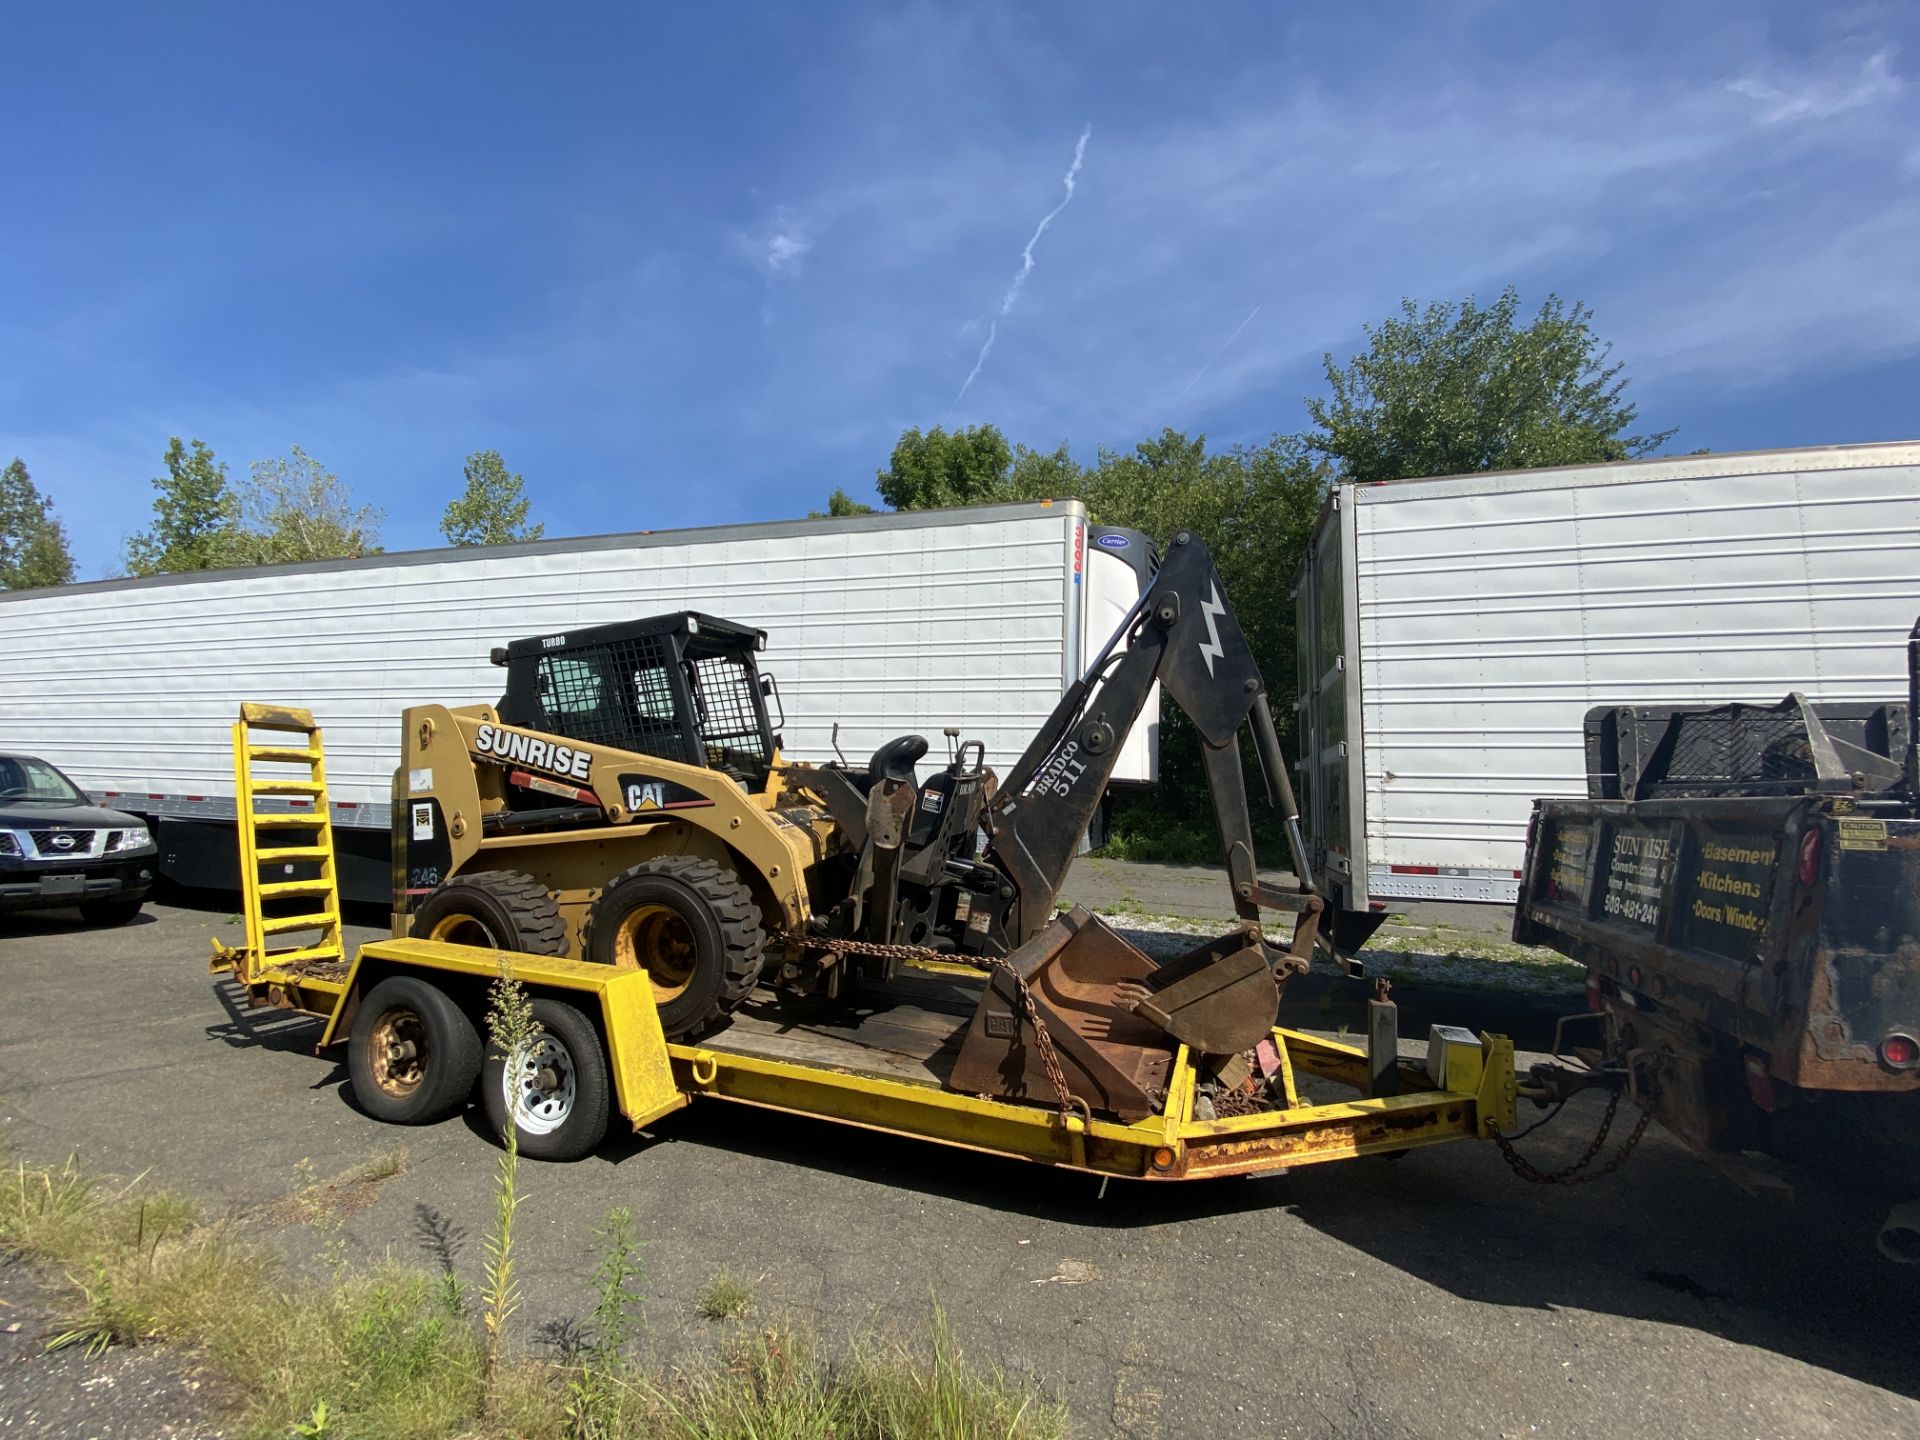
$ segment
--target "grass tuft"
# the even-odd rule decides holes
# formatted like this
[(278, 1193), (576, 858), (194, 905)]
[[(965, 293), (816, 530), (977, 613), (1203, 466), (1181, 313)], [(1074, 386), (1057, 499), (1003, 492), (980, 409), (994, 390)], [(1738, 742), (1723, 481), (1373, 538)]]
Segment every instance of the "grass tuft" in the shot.
[[(603, 1230), (593, 1342), (581, 1357), (563, 1365), (500, 1354), (497, 1334), (467, 1316), (440, 1276), (396, 1264), (315, 1281), (292, 1276), (222, 1222), (205, 1222), (182, 1196), (94, 1180), (71, 1159), (59, 1165), (0, 1169), (0, 1255), (25, 1257), (62, 1291), (67, 1308), (53, 1343), (98, 1347), (158, 1340), (180, 1346), (204, 1364), (236, 1411), (235, 1435), (316, 1440), (595, 1440), (616, 1436), (655, 1440), (1052, 1440), (1065, 1434), (1066, 1413), (1026, 1381), (966, 1362), (941, 1311), (920, 1343), (862, 1338), (836, 1363), (825, 1359), (807, 1332), (778, 1323), (728, 1329), (717, 1363), (664, 1374), (641, 1367), (623, 1353), (633, 1329), (640, 1267), (631, 1215), (615, 1210)], [(737, 1319), (751, 1300), (751, 1287), (734, 1279), (724, 1294), (723, 1312)]]
[(695, 1300), (696, 1311), (703, 1317), (712, 1320), (734, 1320), (743, 1317), (751, 1306), (753, 1295), (753, 1284), (727, 1269), (714, 1275)]

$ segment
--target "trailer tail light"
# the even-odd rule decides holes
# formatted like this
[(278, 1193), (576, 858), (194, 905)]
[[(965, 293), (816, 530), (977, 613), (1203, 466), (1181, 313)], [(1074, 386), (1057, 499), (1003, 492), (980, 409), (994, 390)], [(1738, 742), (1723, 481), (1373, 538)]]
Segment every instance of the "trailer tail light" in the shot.
[(1889, 1069), (1897, 1071), (1912, 1070), (1920, 1061), (1920, 1041), (1909, 1035), (1895, 1032), (1884, 1038), (1879, 1048), (1881, 1062)]
[(1801, 887), (1812, 887), (1817, 876), (1821, 845), (1821, 833), (1818, 829), (1808, 830), (1802, 840), (1799, 851), (1798, 877)]

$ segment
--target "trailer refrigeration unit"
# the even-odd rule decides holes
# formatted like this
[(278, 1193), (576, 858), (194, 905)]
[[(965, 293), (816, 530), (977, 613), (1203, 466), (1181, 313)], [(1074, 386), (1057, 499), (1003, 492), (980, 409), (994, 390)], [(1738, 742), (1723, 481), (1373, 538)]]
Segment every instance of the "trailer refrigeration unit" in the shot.
[[(816, 763), (867, 752), (896, 734), (960, 724), (1002, 774), (1133, 606), (1151, 574), (1150, 544), (1135, 532), (1091, 525), (1077, 500), (607, 536), (86, 584), (0, 595), (0, 635), (8, 665), (0, 696), (0, 748), (45, 755), (102, 803), (143, 816), (157, 833), (162, 873), (182, 883), (232, 888), (239, 876), (229, 725), (239, 703), (263, 698), (328, 716), (326, 787), (346, 898), (384, 903), (391, 894), (390, 815), (402, 709), (425, 693), (455, 704), (497, 702), (506, 680), (489, 653), (512, 640), (676, 610), (720, 613), (768, 632), (777, 648), (773, 707), (787, 757)], [(1158, 692), (1123, 745), (1114, 778), (1137, 783), (1156, 780)], [(311, 803), (295, 797), (262, 802), (295, 811)]]
[(1790, 689), (1827, 704), (1872, 704), (1899, 690), (1901, 643), (1920, 599), (1920, 442), (1689, 457), (1333, 487), (1296, 584), (1302, 804), (1312, 857), (1336, 909), (1334, 934), (1350, 945), (1394, 905), (1417, 900), (1515, 902), (1533, 799), (1586, 794), (1583, 718), (1592, 705), (1680, 706), (1740, 699), (1770, 704)]

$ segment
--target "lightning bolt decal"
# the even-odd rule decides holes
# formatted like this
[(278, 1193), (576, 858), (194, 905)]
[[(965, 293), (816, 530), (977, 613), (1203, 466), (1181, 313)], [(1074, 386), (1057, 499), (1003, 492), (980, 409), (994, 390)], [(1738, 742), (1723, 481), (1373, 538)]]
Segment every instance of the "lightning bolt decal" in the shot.
[(1217, 581), (1210, 584), (1210, 597), (1200, 604), (1208, 633), (1208, 640), (1198, 647), (1205, 660), (1210, 678), (1214, 675), (1215, 660), (1223, 656), (1224, 648), (1220, 641), (1215, 618), (1224, 614), (1225, 606), (1219, 596)]

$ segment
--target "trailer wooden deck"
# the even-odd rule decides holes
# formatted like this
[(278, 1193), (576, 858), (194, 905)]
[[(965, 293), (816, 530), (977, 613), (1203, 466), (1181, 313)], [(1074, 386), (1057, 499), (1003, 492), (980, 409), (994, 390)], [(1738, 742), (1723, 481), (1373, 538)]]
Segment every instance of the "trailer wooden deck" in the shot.
[(782, 998), (764, 989), (755, 993), (725, 1029), (703, 1038), (701, 1048), (724, 1054), (783, 1061), (938, 1088), (946, 1084), (980, 993), (980, 984), (906, 971), (885, 989), (874, 983), (838, 1000)]

